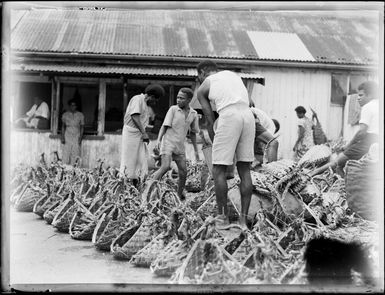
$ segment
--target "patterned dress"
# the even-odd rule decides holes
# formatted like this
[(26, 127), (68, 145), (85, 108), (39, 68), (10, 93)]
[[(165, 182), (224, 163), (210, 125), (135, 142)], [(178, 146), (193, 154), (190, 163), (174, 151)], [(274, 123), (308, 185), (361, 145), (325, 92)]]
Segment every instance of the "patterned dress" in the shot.
[[(302, 126), (305, 130), (303, 138), (299, 143), (297, 149), (295, 157), (297, 161), (313, 146), (314, 146), (313, 131), (313, 124), (312, 120), (311, 120), (305, 116), (305, 117), (299, 119), (298, 122), (298, 126)], [(298, 131), (298, 133), (300, 129), (298, 127)]]
[(63, 163), (73, 165), (77, 157), (80, 157), (81, 151), (81, 147), (79, 143), (80, 129), (81, 125), (84, 125), (84, 115), (80, 112), (76, 111), (75, 113), (68, 111), (63, 114), (62, 118), (62, 122), (66, 127), (64, 136), (65, 140), (65, 144), (63, 146)]

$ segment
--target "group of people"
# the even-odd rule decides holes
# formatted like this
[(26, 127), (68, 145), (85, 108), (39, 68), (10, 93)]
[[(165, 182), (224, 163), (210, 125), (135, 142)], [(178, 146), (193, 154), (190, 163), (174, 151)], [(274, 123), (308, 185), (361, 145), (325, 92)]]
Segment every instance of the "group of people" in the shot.
[[(257, 165), (255, 159), (254, 146), (259, 146), (259, 156), (263, 155), (266, 149), (267, 162), (277, 160), (278, 141), (274, 135), (279, 129), (279, 123), (273, 120), (263, 111), (254, 107), (249, 98), (248, 92), (242, 80), (236, 73), (229, 71), (218, 71), (217, 65), (212, 61), (208, 60), (202, 62), (197, 66), (198, 74), (198, 79), (201, 84), (197, 92), (197, 97), (202, 107), (202, 111), (206, 118), (206, 127), (212, 143), (212, 170), (219, 213), (217, 226), (224, 229), (229, 227), (227, 200), (227, 179), (234, 176), (229, 170), (236, 163), (238, 173), (241, 180), (240, 188), (242, 199), (242, 207), (240, 219), (240, 225), (245, 227), (251, 198), (252, 186), (250, 171), (250, 163)], [(189, 106), (195, 92), (189, 88), (181, 88), (178, 93), (176, 105), (170, 107), (165, 117), (156, 142), (155, 150), (161, 157), (161, 166), (153, 175), (153, 179), (158, 180), (170, 169), (171, 164), (174, 160), (178, 168), (178, 195), (181, 200), (185, 199), (184, 189), (187, 175), (185, 147), (185, 140), (188, 133), (195, 152), (196, 161), (200, 159), (197, 144), (196, 135), (199, 131), (199, 120), (198, 113)], [(141, 174), (145, 168), (147, 160), (144, 156), (148, 139), (145, 127), (149, 120), (149, 110), (164, 94), (164, 90), (161, 85), (153, 84), (145, 88), (145, 93), (134, 96), (129, 102), (125, 114), (122, 141), (120, 173), (129, 179), (133, 185), (137, 185)], [(211, 104), (215, 105), (216, 113), (212, 109)], [(264, 159), (259, 159), (260, 164)]]
[[(358, 86), (358, 102), (361, 108), (359, 124), (359, 129), (349, 143), (344, 147), (342, 152), (333, 160), (314, 170), (309, 173), (310, 177), (320, 174), (329, 168), (335, 169), (340, 175), (344, 175), (343, 170), (348, 160), (358, 160), (368, 153), (371, 146), (379, 141), (379, 110), (378, 85), (372, 81), (366, 81)], [(306, 116), (306, 110), (303, 106), (299, 106), (295, 109), (298, 119), (298, 137), (292, 151), (295, 151), (295, 159), (298, 160), (314, 145), (313, 129), (314, 127), (313, 120)], [(313, 112), (313, 116), (318, 120), (317, 115)]]
[[(198, 64), (197, 68), (200, 85), (197, 91), (197, 98), (201, 105), (203, 114), (206, 118), (206, 125), (209, 137), (212, 143), (212, 175), (214, 180), (216, 199), (218, 210), (217, 227), (223, 229), (230, 228), (227, 201), (228, 186), (227, 180), (232, 177), (236, 166), (240, 181), (241, 207), (239, 225), (247, 228), (247, 219), (252, 193), (252, 185), (250, 169), (264, 162), (277, 161), (279, 123), (261, 110), (255, 107), (241, 78), (234, 72), (227, 70), (219, 70), (215, 62), (207, 60)], [(178, 168), (178, 195), (181, 200), (185, 199), (184, 189), (187, 175), (185, 145), (185, 137), (189, 134), (195, 153), (196, 160), (199, 160), (196, 134), (200, 132), (198, 113), (189, 106), (195, 92), (189, 88), (181, 88), (177, 94), (176, 104), (170, 107), (165, 117), (156, 142), (155, 151), (161, 156), (161, 166), (153, 175), (153, 179), (158, 180), (170, 169), (173, 160)], [(141, 175), (148, 170), (146, 152), (149, 136), (146, 131), (150, 118), (154, 116), (154, 106), (165, 94), (163, 87), (157, 84), (149, 84), (143, 93), (132, 97), (126, 109), (123, 125), (121, 150), (120, 175), (129, 179), (134, 186), (138, 185)], [(359, 102), (362, 107), (360, 129), (341, 154), (333, 161), (311, 172), (311, 176), (321, 173), (329, 167), (342, 169), (348, 159), (358, 159), (368, 152), (370, 145), (378, 140), (379, 124), (377, 85), (372, 82), (365, 82), (359, 86)], [(76, 100), (69, 100), (69, 110), (62, 115), (62, 127), (61, 140), (63, 144), (63, 162), (67, 164), (73, 163), (76, 157), (80, 156), (80, 148), (84, 132), (84, 115), (77, 110)], [(299, 119), (298, 124), (298, 138), (293, 148), (298, 160), (313, 144), (313, 121), (306, 116), (306, 109), (299, 105), (295, 110)], [(47, 121), (49, 116), (48, 105), (37, 97), (35, 103), (25, 118), (20, 119), (25, 125), (37, 127)], [(212, 109), (213, 104), (216, 108), (216, 112)]]

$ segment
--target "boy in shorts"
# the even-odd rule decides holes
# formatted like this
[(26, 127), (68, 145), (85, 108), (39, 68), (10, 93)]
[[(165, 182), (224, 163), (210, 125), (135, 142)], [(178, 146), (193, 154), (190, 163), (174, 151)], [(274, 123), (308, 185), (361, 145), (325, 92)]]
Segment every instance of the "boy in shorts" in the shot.
[(178, 195), (181, 200), (185, 199), (184, 191), (187, 173), (185, 149), (185, 139), (189, 130), (190, 130), (190, 137), (195, 153), (196, 160), (198, 161), (199, 159), (198, 149), (196, 141), (196, 133), (199, 133), (199, 121), (197, 112), (190, 107), (190, 103), (193, 96), (193, 91), (189, 88), (181, 88), (177, 95), (177, 105), (171, 106), (167, 113), (159, 133), (156, 148), (160, 150), (161, 160), (161, 166), (155, 173), (153, 179), (158, 180), (170, 169), (171, 161), (174, 160), (178, 168)]

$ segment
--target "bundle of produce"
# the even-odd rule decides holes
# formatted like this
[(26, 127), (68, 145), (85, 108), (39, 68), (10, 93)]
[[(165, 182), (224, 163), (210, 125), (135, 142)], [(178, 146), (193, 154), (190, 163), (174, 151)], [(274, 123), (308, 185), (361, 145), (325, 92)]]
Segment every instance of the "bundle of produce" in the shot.
[(126, 234), (126, 231), (124, 231), (119, 235), (115, 238), (111, 244), (111, 251), (114, 257), (118, 259), (129, 260), (135, 254), (145, 246), (162, 231), (165, 223), (165, 216), (157, 216), (149, 212), (145, 212), (138, 222), (139, 226), (137, 230), (133, 230), (129, 229), (133, 233), (132, 235)]
[(275, 177), (275, 178), (280, 179), (285, 176), (290, 172), (296, 167), (296, 163), (292, 160), (288, 159), (284, 159), (276, 161), (265, 164), (262, 165), (262, 169), (259, 171), (270, 174)]
[(39, 199), (44, 192), (38, 187), (32, 186), (31, 184), (27, 184), (17, 199), (15, 200), (14, 207), (17, 211), (28, 212), (32, 212), (33, 210), (34, 205)]
[(216, 239), (198, 239), (194, 244), (183, 263), (176, 271), (174, 275), (171, 279), (171, 283), (190, 284), (237, 284), (241, 283), (250, 277), (254, 276), (253, 271), (244, 267), (240, 264), (218, 245)]
[(189, 160), (188, 162), (187, 160), (187, 172), (186, 185), (185, 187), (188, 192), (198, 192), (202, 190), (207, 179), (209, 175), (208, 168), (205, 162), (204, 161), (200, 161), (194, 162)]
[[(184, 240), (172, 240), (151, 264), (150, 268), (151, 272), (158, 276), (163, 277), (170, 277), (175, 271), (178, 267), (180, 267), (187, 256), (189, 251), (193, 245), (194, 241), (201, 235), (204, 234), (208, 238), (214, 238), (220, 241), (220, 245), (223, 245), (230, 241), (215, 229), (215, 219), (209, 217), (202, 226), (196, 231), (191, 235), (184, 237)], [(189, 234), (192, 232), (190, 230)]]
[(299, 167), (305, 168), (309, 168), (313, 169), (316, 167), (320, 166), (329, 161), (330, 158), (332, 153), (331, 149), (326, 145), (324, 144), (320, 144), (322, 145), (316, 145), (310, 148), (301, 158), (297, 163)]
[(123, 207), (114, 206), (110, 210), (106, 210), (98, 220), (93, 232), (92, 241), (97, 249), (102, 250), (109, 251), (111, 246), (112, 241), (125, 229), (129, 228), (136, 224), (135, 220), (128, 215), (125, 211)]
[(69, 231), (69, 226), (73, 217), (75, 214), (77, 210), (78, 206), (77, 199), (75, 202), (75, 195), (73, 192), (60, 206), (53, 220), (52, 221), (52, 225), (56, 228), (61, 232), (68, 233)]

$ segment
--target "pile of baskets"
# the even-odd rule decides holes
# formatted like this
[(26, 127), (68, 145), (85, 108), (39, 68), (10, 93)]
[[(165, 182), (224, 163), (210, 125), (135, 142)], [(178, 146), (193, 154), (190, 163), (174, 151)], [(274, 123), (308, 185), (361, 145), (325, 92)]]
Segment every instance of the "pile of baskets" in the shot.
[[(34, 213), (61, 232), (70, 234), (71, 238), (89, 241), (100, 251), (109, 251), (115, 259), (125, 260), (136, 267), (148, 267), (154, 275), (168, 277), (171, 283), (205, 284), (278, 283), (306, 283), (303, 274), (304, 265), (303, 256), (306, 243), (314, 237), (322, 235), (335, 236), (344, 240), (344, 232), (354, 227), (367, 235), (349, 235), (349, 239), (360, 239), (371, 245), (371, 240), (377, 229), (375, 224), (354, 215), (347, 206), (344, 180), (329, 170), (322, 175), (311, 179), (306, 176), (306, 169), (313, 168), (325, 161), (328, 152), (324, 148), (323, 153), (312, 152), (300, 163), (284, 160), (264, 165), (258, 172), (252, 172), (254, 195), (268, 199), (269, 207), (261, 206), (249, 220), (249, 231), (234, 225), (229, 232), (218, 230), (215, 226), (217, 212), (213, 184), (209, 177), (202, 184), (202, 178), (198, 183), (196, 174), (203, 170), (199, 163), (194, 165), (195, 180), (190, 181), (198, 192), (189, 192), (186, 201), (181, 202), (170, 179), (159, 181), (149, 179), (136, 189), (113, 168), (105, 168), (101, 160), (95, 169), (63, 166), (58, 159), (48, 164), (42, 159), (37, 167), (16, 167), (12, 181), (11, 202), (16, 210)], [(238, 211), (235, 204), (229, 204), (235, 217)], [(198, 184), (204, 188), (198, 191)]]

